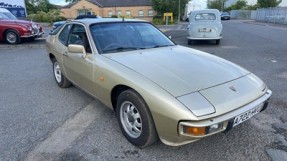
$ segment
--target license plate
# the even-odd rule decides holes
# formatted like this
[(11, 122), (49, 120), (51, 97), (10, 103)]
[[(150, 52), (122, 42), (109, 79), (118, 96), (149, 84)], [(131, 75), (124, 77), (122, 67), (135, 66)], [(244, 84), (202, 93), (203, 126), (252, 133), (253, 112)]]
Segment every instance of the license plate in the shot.
[(207, 28), (203, 28), (199, 29), (199, 32), (211, 32), (211, 29)]
[(243, 122), (244, 122), (252, 117), (258, 113), (259, 113), (263, 106), (263, 103), (254, 108), (242, 114), (237, 116), (238, 117), (235, 117), (233, 125), (233, 127), (238, 125)]

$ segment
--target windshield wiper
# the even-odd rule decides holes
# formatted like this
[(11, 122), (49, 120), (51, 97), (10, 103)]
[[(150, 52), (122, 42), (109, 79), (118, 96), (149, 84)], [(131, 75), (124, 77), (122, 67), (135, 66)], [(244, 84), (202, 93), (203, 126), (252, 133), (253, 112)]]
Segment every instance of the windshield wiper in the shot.
[(154, 48), (165, 47), (170, 46), (175, 46), (173, 45), (156, 45), (150, 48)]
[(119, 51), (132, 50), (137, 50), (140, 48), (134, 47), (118, 47), (116, 48), (115, 48), (103, 50), (103, 52), (108, 52), (115, 51)]

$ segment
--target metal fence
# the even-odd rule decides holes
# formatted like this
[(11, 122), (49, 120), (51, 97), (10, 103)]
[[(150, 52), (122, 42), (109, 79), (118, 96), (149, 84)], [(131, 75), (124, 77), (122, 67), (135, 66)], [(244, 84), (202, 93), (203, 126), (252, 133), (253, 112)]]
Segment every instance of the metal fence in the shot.
[(262, 22), (275, 23), (279, 24), (283, 24), (287, 25), (287, 7), (278, 7), (274, 8), (266, 8), (254, 10), (232, 10), (230, 13), (231, 19), (238, 19), (253, 20)]
[(258, 21), (271, 23), (284, 24), (286, 25), (287, 23), (287, 7), (276, 7), (278, 8), (273, 8), (257, 9), (256, 12), (256, 16), (255, 20)]
[(252, 19), (254, 20), (256, 16), (256, 11), (254, 10), (232, 10), (230, 13), (231, 20), (232, 19), (239, 19), (252, 20)]

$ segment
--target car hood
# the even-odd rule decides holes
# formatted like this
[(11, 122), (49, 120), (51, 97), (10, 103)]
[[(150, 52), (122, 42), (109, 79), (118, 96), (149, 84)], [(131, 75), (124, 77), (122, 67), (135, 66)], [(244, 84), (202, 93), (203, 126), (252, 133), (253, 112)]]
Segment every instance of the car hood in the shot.
[(5, 23), (16, 24), (32, 24), (32, 22), (31, 21), (19, 20), (1, 20), (1, 23)]
[(175, 97), (181, 96), (186, 94), (205, 89), (239, 78), (250, 73), (244, 69), (228, 61), (204, 52), (180, 46), (173, 46), (171, 47), (165, 47), (125, 52), (110, 54), (104, 54), (109, 58), (125, 66), (146, 77), (171, 94)]

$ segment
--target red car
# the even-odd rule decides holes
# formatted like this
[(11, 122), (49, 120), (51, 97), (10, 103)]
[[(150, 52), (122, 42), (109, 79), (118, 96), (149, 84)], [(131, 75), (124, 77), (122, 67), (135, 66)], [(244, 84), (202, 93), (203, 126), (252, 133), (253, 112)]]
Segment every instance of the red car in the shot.
[(22, 39), (26, 39), (33, 40), (36, 38), (41, 37), (44, 33), (42, 27), (38, 24), (30, 21), (20, 20), (19, 20), (12, 14), (7, 10), (2, 8), (0, 8), (0, 41), (5, 41), (10, 44), (16, 44), (20, 43)]

